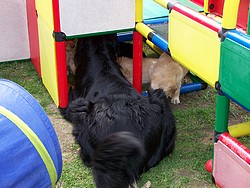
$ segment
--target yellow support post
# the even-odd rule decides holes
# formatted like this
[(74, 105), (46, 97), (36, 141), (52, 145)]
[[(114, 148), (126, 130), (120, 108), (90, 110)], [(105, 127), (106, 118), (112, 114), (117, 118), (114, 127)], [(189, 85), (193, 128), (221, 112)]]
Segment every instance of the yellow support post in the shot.
[(136, 30), (140, 33), (147, 39), (148, 38), (148, 34), (151, 32), (153, 32), (153, 30), (146, 25), (142, 23), (137, 23), (136, 26)]
[(227, 29), (235, 29), (236, 27), (238, 12), (240, 0), (225, 0), (224, 4), (223, 13), (222, 28)]
[(246, 123), (242, 123), (230, 126), (228, 128), (230, 135), (236, 138), (243, 136), (245, 136), (250, 135), (250, 122), (244, 122)]
[(136, 0), (135, 3), (135, 22), (142, 22), (143, 18), (143, 0)]
[(209, 0), (204, 0), (204, 11), (205, 13), (209, 13), (208, 8), (208, 4)]
[(146, 44), (147, 44), (156, 52), (160, 55), (164, 52), (163, 51), (150, 41), (148, 40), (146, 40)]
[(168, 4), (170, 0), (154, 0), (156, 3), (164, 7), (165, 8), (167, 8), (167, 4)]

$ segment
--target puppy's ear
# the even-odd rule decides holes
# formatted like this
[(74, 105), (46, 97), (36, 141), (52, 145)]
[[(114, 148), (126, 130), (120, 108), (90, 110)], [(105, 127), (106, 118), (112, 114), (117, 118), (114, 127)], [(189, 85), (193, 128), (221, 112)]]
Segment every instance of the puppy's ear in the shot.
[(164, 54), (163, 52), (159, 58), (159, 61), (163, 64), (169, 64), (169, 63), (174, 61), (171, 56), (164, 52)]
[(153, 77), (154, 69), (154, 65), (150, 65), (149, 70), (149, 74), (151, 80)]
[(164, 64), (165, 59), (163, 55), (161, 55), (158, 60), (158, 61), (160, 64)]

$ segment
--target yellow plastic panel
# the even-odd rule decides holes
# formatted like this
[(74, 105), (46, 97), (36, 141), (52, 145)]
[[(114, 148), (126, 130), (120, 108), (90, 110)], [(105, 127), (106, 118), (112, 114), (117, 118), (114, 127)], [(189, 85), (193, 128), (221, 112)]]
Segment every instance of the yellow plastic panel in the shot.
[(41, 70), (42, 80), (44, 84), (51, 96), (57, 106), (59, 105), (58, 89), (57, 72), (56, 61), (55, 42), (53, 37), (54, 25), (53, 20), (53, 16), (52, 1), (48, 0), (36, 0), (36, 6), (38, 14), (38, 28), (39, 36), (40, 52), (40, 56)]
[(56, 61), (55, 44), (53, 36), (50, 31), (44, 23), (40, 20), (38, 20), (39, 39), (40, 45), (40, 50), (41, 70), (42, 80), (44, 84), (51, 96), (57, 106), (59, 105), (58, 88), (57, 76)]
[(210, 85), (214, 87), (216, 81), (218, 81), (219, 72), (220, 50), (220, 40), (218, 37), (218, 33), (210, 29), (187, 17), (179, 13), (174, 10), (172, 10), (170, 14), (169, 25), (169, 48), (171, 52), (172, 57), (183, 65)]
[(36, 7), (38, 16), (38, 20), (43, 20), (44, 25), (46, 25), (47, 26), (49, 30), (53, 32), (54, 28), (53, 17), (53, 13), (52, 0), (36, 0)]

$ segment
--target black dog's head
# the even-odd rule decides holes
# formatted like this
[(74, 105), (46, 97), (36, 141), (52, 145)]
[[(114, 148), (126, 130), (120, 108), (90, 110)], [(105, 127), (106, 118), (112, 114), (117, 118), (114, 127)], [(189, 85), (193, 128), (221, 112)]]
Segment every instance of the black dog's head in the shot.
[(88, 61), (90, 57), (91, 54), (100, 53), (104, 53), (108, 54), (109, 58), (114, 61), (116, 61), (118, 53), (118, 43), (116, 34), (107, 34), (109, 35), (104, 35), (87, 37), (78, 39), (75, 57), (77, 66), (83, 63), (83, 61)]
[(117, 62), (118, 48), (118, 43), (116, 34), (108, 34), (110, 35), (105, 35), (88, 37), (79, 39), (77, 45), (76, 55), (77, 67), (75, 75), (75, 89), (79, 94), (81, 96), (86, 96), (86, 89), (90, 87), (94, 80), (100, 78), (100, 74), (112, 74), (113, 71), (117, 71), (117, 75), (124, 77), (120, 70), (120, 66)]

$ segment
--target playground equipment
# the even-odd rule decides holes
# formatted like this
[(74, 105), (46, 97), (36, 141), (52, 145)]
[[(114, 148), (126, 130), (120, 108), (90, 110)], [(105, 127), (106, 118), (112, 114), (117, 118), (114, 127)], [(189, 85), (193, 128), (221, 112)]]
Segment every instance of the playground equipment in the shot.
[[(81, 1), (80, 0), (68, 1), (59, 0), (47, 1), (34, 0), (32, 1), (27, 1), (27, 9), (29, 28), (29, 38), (31, 49), (31, 58), (36, 61), (32, 61), (43, 81), (43, 82), (57, 106), (66, 107), (68, 102), (68, 86), (65, 44), (65, 40), (75, 38), (86, 36), (109, 33), (114, 33), (131, 30), (134, 28), (134, 1), (127, 0), (111, 1), (99, 1), (95, 0)], [(40, 54), (40, 59), (35, 58), (38, 50)], [(33, 33), (37, 33), (38, 37), (33, 34)]]
[[(52, 0), (52, 2), (39, 0), (30, 0), (26, 2), (28, 20), (27, 25), (29, 36), (30, 57), (37, 71), (57, 106), (67, 107), (68, 87), (66, 65), (65, 40), (75, 38), (108, 33), (117, 33), (130, 31), (130, 37), (133, 41), (134, 51), (134, 87), (141, 93), (142, 47), (144, 38), (149, 45), (158, 52), (170, 52), (173, 58), (187, 68), (195, 75), (217, 90), (215, 134), (214, 155), (212, 171), (216, 185), (223, 187), (233, 185), (232, 181), (237, 182), (245, 182), (248, 186), (250, 167), (247, 163), (250, 153), (248, 149), (244, 149), (244, 155), (240, 154), (242, 145), (230, 136), (241, 136), (249, 133), (249, 123), (243, 123), (239, 125), (228, 127), (228, 117), (230, 100), (238, 104), (249, 112), (250, 102), (248, 95), (250, 88), (250, 21), (249, 0), (181, 0), (177, 1), (167, 0), (144, 1), (140, 0), (132, 1), (128, 0), (106, 1), (89, 0), (85, 1), (76, 0), (68, 2), (63, 0)], [(151, 5), (156, 3), (169, 10), (160, 12), (160, 18), (151, 19), (144, 13), (143, 8), (151, 9)], [(168, 22), (168, 35), (167, 39), (157, 33), (146, 24)], [(240, 178), (224, 168), (230, 166), (236, 172), (242, 173)], [(197, 82), (194, 86), (187, 85), (186, 90), (189, 87), (202, 88)], [(146, 8), (144, 2), (151, 3)], [(75, 20), (84, 20), (84, 22), (79, 22)], [(19, 58), (26, 58), (26, 55)], [(226, 144), (230, 141), (230, 146)], [(226, 134), (229, 130), (230, 135)]]
[[(135, 1), (124, 0), (104, 2), (97, 1), (82, 1), (78, 0), (70, 1), (70, 6), (68, 1), (60, 0), (47, 1), (31, 0), (22, 2), (15, 0), (11, 2), (4, 0), (4, 6), (1, 16), (0, 23), (6, 26), (6, 30), (0, 30), (1, 36), (4, 36), (0, 47), (5, 53), (1, 53), (0, 62), (17, 60), (30, 58), (49, 93), (57, 106), (64, 108), (68, 103), (68, 84), (66, 60), (65, 40), (93, 35), (98, 35), (108, 33), (119, 33), (118, 36), (129, 31), (132, 33), (129, 38), (130, 41), (137, 36), (137, 31), (133, 32), (135, 26), (135, 22), (138, 22), (135, 17)], [(134, 85), (137, 90), (141, 92), (140, 70), (137, 71), (135, 65), (135, 72), (136, 72)], [(145, 8), (149, 8), (155, 3), (148, 0), (143, 4)], [(144, 14), (146, 19), (153, 18), (149, 11), (145, 11), (140, 14)], [(142, 42), (136, 45), (134, 45), (136, 54), (141, 48)], [(18, 24), (19, 32), (15, 32), (13, 21)], [(162, 12), (158, 12), (157, 16), (165, 15), (166, 11), (162, 7)], [(4, 44), (9, 44), (10, 38), (15, 48)], [(188, 86), (185, 91), (194, 88), (198, 88)], [(20, 13), (20, 16), (16, 16), (16, 12)], [(137, 61), (137, 54), (133, 60)], [(200, 89), (204, 86), (200, 84)], [(112, 18), (116, 15), (116, 19)], [(9, 52), (12, 56), (8, 56)], [(124, 37), (127, 37), (125, 33)]]
[[(141, 53), (141, 47), (139, 46), (142, 42), (141, 41), (143, 36), (146, 39), (146, 43), (153, 49), (160, 54), (163, 52), (169, 53), (168, 51), (169, 49), (168, 44), (169, 46), (168, 40), (167, 38), (160, 35), (153, 30), (153, 29), (146, 25), (147, 24), (157, 24), (170, 21), (169, 20), (168, 18), (169, 14), (166, 10), (165, 15), (160, 11), (162, 10), (157, 9), (157, 16), (163, 16), (165, 17), (155, 18), (145, 17), (148, 19), (144, 19), (144, 14), (140, 13), (145, 11), (141, 10), (145, 7), (142, 2), (138, 1), (136, 1), (136, 23), (137, 23), (135, 28), (137, 32), (141, 34), (142, 36), (139, 35), (138, 36), (133, 38), (133, 43), (136, 47), (134, 53), (134, 70), (137, 74), (133, 77), (134, 82), (134, 86), (140, 93), (141, 91), (141, 80), (140, 74), (138, 74), (141, 70), (141, 64), (139, 63), (142, 56)], [(197, 90), (205, 89), (207, 85), (205, 82), (200, 79), (196, 78), (194, 83), (188, 84), (183, 85), (181, 89), (181, 93), (189, 92)], [(186, 4), (196, 9), (197, 10), (201, 10), (201, 8), (198, 8), (193, 4), (188, 1), (184, 1)], [(150, 4), (150, 7), (152, 7), (152, 4)], [(202, 82), (200, 82), (196, 81), (198, 80)], [(145, 2), (149, 3), (148, 1)], [(179, 61), (178, 59), (175, 60)], [(192, 77), (194, 77), (193, 74)]]
[(85, 1), (77, 0), (72, 1), (58, 0), (47, 1), (37, 0), (30, 0), (24, 1), (14, 0), (10, 1), (4, 0), (1, 1), (0, 22), (2, 26), (0, 30), (1, 43), (0, 47), (1, 51), (0, 62), (3, 62), (30, 58), (43, 82), (51, 96), (57, 106), (66, 107), (68, 102), (68, 83), (67, 74), (65, 40), (87, 36), (130, 31), (134, 30), (135, 22), (135, 5), (134, 1), (127, 0), (107, 1), (89, 0)]
[[(148, 35), (142, 32), (149, 28), (141, 22), (136, 24), (136, 29), (145, 37), (155, 43), (154, 37), (157, 36), (158, 43), (163, 41), (164, 45), (160, 45), (164, 51), (169, 47), (172, 57), (214, 88), (218, 91), (216, 105), (215, 141), (214, 146), (214, 157), (212, 163), (207, 163), (207, 168), (212, 170), (213, 177), (217, 186), (222, 187), (250, 187), (250, 150), (232, 136), (242, 136), (250, 133), (250, 127), (248, 122), (233, 126), (228, 127), (228, 121), (230, 100), (238, 104), (246, 110), (250, 112), (250, 102), (248, 94), (250, 90), (250, 49), (249, 22), (250, 18), (249, 5), (249, 0), (234, 0), (217, 1), (209, 0), (205, 1), (197, 0), (192, 1), (204, 6), (204, 10), (208, 15), (197, 12), (175, 1), (154, 0), (158, 3), (169, 10), (169, 30), (168, 43), (156, 35)], [(214, 165), (209, 168), (209, 164)], [(145, 29), (140, 28), (145, 27)]]
[(56, 183), (59, 179), (62, 171), (62, 158), (60, 146), (56, 134), (48, 117), (39, 104), (28, 92), (18, 85), (8, 80), (0, 79), (0, 135), (0, 141), (1, 145), (0, 150), (0, 184), (2, 188), (17, 187), (54, 187)]

